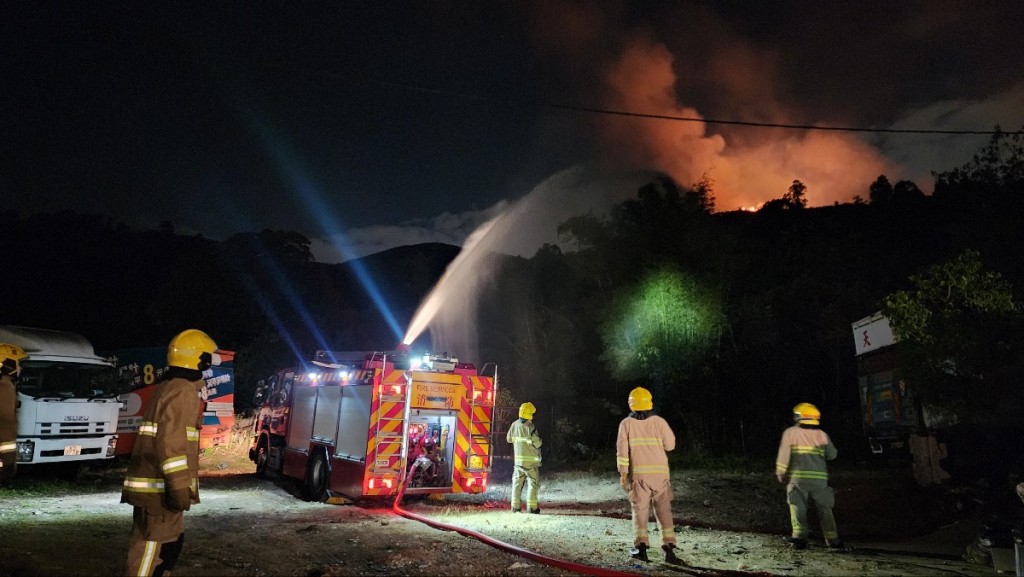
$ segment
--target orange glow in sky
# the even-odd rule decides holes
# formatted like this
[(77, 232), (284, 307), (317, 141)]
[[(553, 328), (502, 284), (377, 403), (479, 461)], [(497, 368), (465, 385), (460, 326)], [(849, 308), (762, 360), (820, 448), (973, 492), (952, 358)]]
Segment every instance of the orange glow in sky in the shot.
[[(652, 168), (666, 172), (682, 185), (689, 186), (706, 174), (713, 180), (717, 211), (755, 208), (772, 199), (782, 197), (795, 179), (806, 184), (808, 206), (818, 206), (851, 201), (855, 195), (868, 197), (868, 187), (879, 175), (893, 172), (896, 168), (871, 147), (846, 133), (802, 130), (758, 129), (740, 143), (731, 143), (714, 131), (716, 126), (702, 123), (628, 117), (610, 117), (600, 119), (599, 133), (606, 156), (630, 166)], [(676, 101), (675, 90), (678, 79), (673, 69), (674, 57), (663, 44), (639, 38), (629, 43), (618, 59), (607, 65), (603, 77), (607, 88), (602, 106), (617, 110), (700, 119), (701, 113)], [(761, 103), (760, 110), (781, 110), (777, 103)], [(786, 123), (786, 118), (772, 118), (763, 121)], [(763, 81), (752, 77), (751, 83)]]

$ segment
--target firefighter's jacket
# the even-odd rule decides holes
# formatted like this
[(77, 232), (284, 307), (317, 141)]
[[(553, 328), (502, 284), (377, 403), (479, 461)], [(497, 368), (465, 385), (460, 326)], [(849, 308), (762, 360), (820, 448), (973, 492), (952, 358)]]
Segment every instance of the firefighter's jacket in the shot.
[(828, 475), (826, 461), (834, 459), (837, 455), (837, 450), (826, 433), (817, 427), (795, 425), (786, 429), (782, 436), (777, 457), (776, 468), (776, 476), (788, 475), (790, 483), (808, 487), (828, 486)]
[[(616, 446), (616, 457), (617, 469), (620, 475), (630, 474), (633, 481), (642, 478), (652, 480), (657, 477), (668, 478), (670, 473), (667, 452), (675, 449), (676, 437), (667, 422), (662, 417), (647, 413), (633, 413), (619, 424)], [(645, 418), (635, 418), (640, 415)]]
[(191, 504), (199, 503), (198, 476), (199, 428), (202, 407), (199, 395), (204, 386), (204, 380), (192, 381), (176, 376), (158, 385), (147, 407), (139, 427), (136, 441), (124, 483), (121, 502), (143, 507), (158, 506), (166, 508), (164, 496), (171, 491), (183, 488), (189, 488)]
[(527, 420), (520, 418), (511, 424), (507, 433), (507, 441), (513, 444), (514, 452), (514, 462), (515, 466), (532, 467), (538, 467), (541, 463), (541, 451), (542, 441), (538, 434), (532, 420)]
[(0, 379), (0, 454), (14, 453), (16, 449), (17, 421), (16, 406), (17, 400), (16, 389), (13, 381), (9, 375), (2, 375)]

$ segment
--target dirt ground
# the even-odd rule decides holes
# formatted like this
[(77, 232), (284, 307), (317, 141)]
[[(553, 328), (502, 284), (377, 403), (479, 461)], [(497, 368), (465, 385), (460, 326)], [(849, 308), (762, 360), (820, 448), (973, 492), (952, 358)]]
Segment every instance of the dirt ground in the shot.
[[(664, 566), (660, 549), (651, 549), (652, 564), (637, 563), (628, 556), (632, 535), (629, 506), (615, 475), (542, 471), (541, 515), (514, 514), (508, 511), (509, 465), (497, 465), (486, 495), (451, 495), (444, 499), (404, 500), (402, 507), (412, 514), (478, 532), (518, 548), (598, 568), (642, 575), (849, 575), (868, 576), (995, 575), (994, 567), (964, 563), (959, 557), (978, 532), (978, 518), (947, 498), (923, 492), (898, 473), (864, 468), (833, 472), (833, 485), (837, 487), (837, 521), (851, 552), (831, 552), (817, 539), (804, 551), (790, 550), (779, 537), (789, 532), (783, 488), (771, 474), (683, 470), (673, 474), (675, 522), (683, 566)], [(458, 532), (440, 530), (398, 515), (381, 503), (336, 505), (304, 502), (287, 480), (258, 480), (245, 460), (213, 454), (203, 455), (202, 502), (186, 514), (186, 539), (175, 575), (326, 577), (348, 575), (397, 576), (403, 575), (546, 576), (577, 574), (501, 550)], [(27, 479), (0, 491), (0, 575), (27, 577), (57, 575), (106, 576), (122, 573), (132, 508), (118, 502), (123, 466), (85, 475), (78, 483), (56, 486)]]

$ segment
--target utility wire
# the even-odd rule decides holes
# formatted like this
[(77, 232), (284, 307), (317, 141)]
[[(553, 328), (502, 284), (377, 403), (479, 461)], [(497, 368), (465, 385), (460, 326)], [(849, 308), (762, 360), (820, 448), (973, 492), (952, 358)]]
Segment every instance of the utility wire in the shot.
[[(531, 103), (543, 107), (563, 110), (619, 116), (686, 122), (696, 122), (709, 124), (824, 131), (878, 133), (912, 134), (965, 135), (994, 135), (998, 134), (1013, 135), (1024, 134), (1024, 130), (1013, 131), (993, 130), (953, 130), (852, 127), (761, 122), (702, 118), (635, 112), (535, 101)], [(500, 100), (483, 96), (466, 94), (439, 89), (435, 89), (383, 81), (372, 81), (382, 86), (404, 90), (448, 96), (471, 100), (497, 102)]]

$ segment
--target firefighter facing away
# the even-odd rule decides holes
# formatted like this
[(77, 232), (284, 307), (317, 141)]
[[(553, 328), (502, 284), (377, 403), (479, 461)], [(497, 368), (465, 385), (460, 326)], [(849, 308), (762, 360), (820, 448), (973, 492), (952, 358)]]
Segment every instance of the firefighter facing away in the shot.
[(168, 366), (144, 413), (124, 483), (121, 501), (134, 506), (132, 531), (130, 535), (126, 574), (132, 576), (169, 575), (180, 554), (184, 538), (183, 512), (199, 501), (198, 473), (199, 433), (204, 402), (201, 396), (205, 387), (202, 373), (220, 362), (214, 341), (204, 332), (193, 328), (176, 335), (169, 344), (167, 356)]
[(660, 526), (663, 551), (667, 562), (675, 564), (679, 561), (675, 554), (676, 542), (671, 506), (673, 497), (667, 453), (675, 448), (676, 438), (667, 421), (652, 412), (653, 402), (651, 393), (646, 388), (638, 387), (629, 392), (628, 403), (631, 412), (619, 425), (616, 445), (617, 469), (620, 475), (620, 484), (628, 494), (635, 531), (633, 557), (642, 561), (649, 561), (647, 550), (649, 546), (648, 527), (652, 502), (656, 519)]
[(526, 493), (525, 498), (528, 512), (534, 514), (540, 514), (538, 503), (539, 477), (539, 468), (541, 464), (541, 451), (542, 441), (538, 434), (532, 418), (536, 411), (535, 407), (530, 401), (521, 405), (519, 409), (519, 418), (510, 425), (507, 435), (507, 441), (513, 445), (514, 453), (514, 467), (512, 481), (511, 510), (515, 513), (521, 512), (524, 484)]
[(787, 500), (790, 509), (792, 534), (784, 539), (796, 549), (806, 549), (809, 532), (808, 515), (808, 504), (813, 501), (819, 517), (827, 546), (832, 549), (843, 549), (844, 545), (839, 539), (833, 509), (835, 501), (834, 490), (828, 486), (827, 460), (833, 460), (837, 455), (837, 451), (830, 438), (820, 427), (821, 412), (811, 403), (799, 403), (793, 410), (794, 425), (784, 431), (780, 443), (776, 465), (776, 477), (780, 483), (787, 483)]
[(20, 373), (20, 362), (26, 355), (24, 351), (15, 344), (0, 344), (0, 484), (6, 484), (13, 478), (16, 468), (17, 402), (16, 387), (15, 383)]

